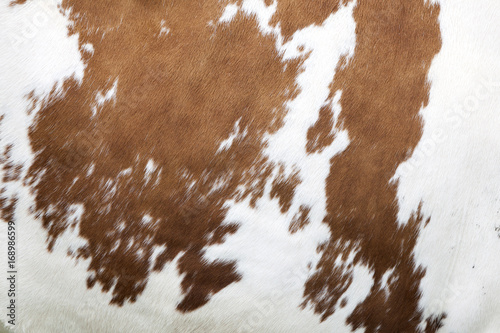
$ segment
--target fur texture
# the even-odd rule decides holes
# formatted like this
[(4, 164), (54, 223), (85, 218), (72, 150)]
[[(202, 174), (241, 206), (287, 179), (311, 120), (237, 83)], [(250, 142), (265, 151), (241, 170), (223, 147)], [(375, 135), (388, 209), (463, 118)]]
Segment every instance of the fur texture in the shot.
[[(496, 258), (500, 250), (500, 39), (500, 3), (494, 0), (466, 1), (386, 0), (295, 0), (125, 1), (22, 0), (0, 4), (0, 107), (1, 181), (0, 264), (7, 275), (9, 221), (16, 229), (16, 296), (8, 297), (9, 281), (0, 278), (1, 322), (17, 332), (496, 332), (500, 326), (500, 263)], [(12, 298), (16, 303), (15, 322), (4, 311)]]

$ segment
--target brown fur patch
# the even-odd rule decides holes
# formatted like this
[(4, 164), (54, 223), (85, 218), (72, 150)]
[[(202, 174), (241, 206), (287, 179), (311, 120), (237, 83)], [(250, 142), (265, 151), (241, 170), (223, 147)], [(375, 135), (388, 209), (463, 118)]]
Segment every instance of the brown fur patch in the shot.
[(18, 199), (15, 197), (6, 197), (5, 198), (3, 190), (0, 193), (0, 215), (3, 221), (6, 222), (13, 221), (14, 219), (14, 214)]
[[(433, 57), (439, 51), (441, 44), (438, 21), (439, 7), (420, 0), (401, 1), (397, 0), (381, 1), (359, 0), (354, 10), (357, 44), (353, 58), (345, 66), (339, 67), (332, 84), (330, 99), (337, 91), (342, 90), (339, 124), (348, 131), (351, 142), (348, 148), (332, 160), (330, 175), (327, 179), (327, 215), (325, 219), (331, 230), (332, 238), (324, 250), (316, 272), (306, 284), (304, 305), (309, 304), (325, 319), (335, 311), (339, 299), (352, 282), (352, 267), (336, 266), (335, 260), (339, 254), (346, 260), (349, 253), (355, 253), (354, 264), (364, 264), (373, 272), (374, 284), (367, 298), (357, 306), (348, 319), (353, 328), (366, 328), (366, 332), (415, 332), (423, 314), (418, 306), (420, 281), (425, 271), (416, 265), (412, 253), (422, 222), (422, 216), (417, 212), (406, 225), (399, 226), (397, 219), (396, 184), (389, 183), (398, 165), (407, 159), (419, 141), (422, 133), (422, 124), (418, 113), (421, 107), (427, 103), (429, 87), (426, 77)], [(389, 283), (387, 298), (381, 288), (381, 278), (389, 269), (393, 269), (392, 279), (398, 283)]]
[(297, 172), (289, 176), (285, 176), (283, 167), (280, 168), (280, 173), (273, 182), (270, 194), (271, 199), (278, 198), (281, 212), (286, 213), (289, 209), (291, 205), (293, 198), (295, 194), (295, 189), (301, 181)]
[(318, 119), (314, 125), (310, 127), (307, 133), (307, 139), (306, 150), (308, 153), (312, 153), (321, 152), (323, 149), (332, 144), (333, 140), (335, 139), (334, 126), (334, 121), (332, 111), (330, 106), (326, 105), (320, 109)]
[(275, 25), (279, 23), (281, 28), (281, 32), (285, 39), (290, 39), (294, 32), (313, 24), (320, 24), (332, 14), (338, 10), (340, 5), (349, 2), (346, 0), (318, 0), (314, 1), (306, 0), (277, 0), (277, 10), (271, 21), (271, 25)]
[[(278, 130), (285, 112), (284, 102), (296, 95), (295, 80), (301, 61), (284, 61), (276, 51), (274, 37), (260, 34), (255, 18), (238, 13), (231, 23), (216, 25), (224, 7), (224, 1), (171, 1), (167, 2), (135, 1), (104, 2), (86, 1), (64, 1), (62, 7), (71, 9), (72, 33), (78, 33), (86, 69), (82, 84), (69, 80), (64, 84), (64, 96), (53, 95), (42, 107), (29, 134), (34, 151), (38, 153), (29, 173), (36, 195), (36, 210), (43, 214), (43, 224), (48, 232), (48, 246), (51, 250), (58, 236), (68, 228), (65, 217), (71, 204), (82, 203), (85, 209), (80, 224), (80, 236), (88, 241), (88, 246), (81, 248), (76, 255), (90, 259), (88, 286), (101, 285), (103, 291), (112, 291), (112, 303), (121, 305), (128, 300), (133, 302), (144, 289), (152, 267), (158, 270), (178, 256), (178, 269), (184, 276), (181, 286), (185, 296), (178, 306), (180, 311), (191, 311), (205, 304), (214, 293), (240, 279), (235, 262), (207, 262), (203, 256), (206, 245), (222, 242), (226, 234), (236, 231), (236, 224), (221, 226), (225, 215), (224, 202), (229, 198), (260, 197), (261, 188), (250, 180), (260, 179), (263, 185), (273, 167), (260, 155), (263, 135)], [(248, 135), (235, 141), (229, 149), (217, 153), (220, 142), (227, 138), (238, 120)], [(96, 104), (97, 93), (104, 95), (117, 82), (116, 98), (101, 105)], [(156, 246), (166, 246), (165, 250), (153, 261), (152, 254)], [(93, 55), (86, 52), (83, 47), (87, 43), (94, 45)], [(145, 172), (150, 160), (157, 166), (150, 174)], [(239, 184), (249, 185), (244, 193), (236, 191)], [(162, 34), (162, 28), (170, 29)]]
[[(3, 172), (2, 185), (0, 189), (0, 218), (6, 222), (13, 221), (14, 219), (14, 215), (18, 199), (16, 195), (8, 194), (7, 193), (5, 186), (7, 183), (14, 182), (20, 180), (22, 169), (22, 165), (15, 164), (11, 160), (11, 152), (14, 145), (10, 144), (5, 147), (4, 152), (0, 156), (0, 164)], [(0, 116), (0, 123), (3, 119), (3, 116)]]
[(290, 233), (295, 233), (300, 230), (302, 229), (310, 223), (309, 219), (310, 207), (305, 206), (301, 205), (298, 212), (296, 213), (291, 222), (289, 228)]
[(430, 316), (432, 317), (426, 319), (426, 324), (425, 333), (433, 333), (437, 332), (440, 328), (444, 326), (443, 322), (446, 317), (445, 313), (440, 315), (436, 316)]

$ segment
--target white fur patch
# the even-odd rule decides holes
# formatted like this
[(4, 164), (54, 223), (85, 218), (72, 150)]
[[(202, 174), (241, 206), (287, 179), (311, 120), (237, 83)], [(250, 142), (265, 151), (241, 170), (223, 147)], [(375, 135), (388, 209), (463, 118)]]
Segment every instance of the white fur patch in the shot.
[(500, 31), (500, 2), (484, 0), (473, 2), (440, 0), (441, 8), (439, 18), (442, 36), (442, 49), (434, 59), (429, 74), (431, 85), (429, 105), (421, 111), (425, 123), (423, 136), (411, 159), (400, 166), (398, 172), (400, 176), (399, 197), (401, 208), (399, 215), (400, 222), (404, 223), (421, 202), (423, 213), (431, 218), (429, 225), (423, 229), (415, 251), (418, 263), (427, 268), (421, 284), (422, 296), (420, 304), (426, 315), (447, 313), (442, 332), (496, 332), (500, 326), (500, 262), (497, 257), (500, 252), (500, 238), (497, 228), (500, 224), (500, 114), (500, 42), (495, 31)]

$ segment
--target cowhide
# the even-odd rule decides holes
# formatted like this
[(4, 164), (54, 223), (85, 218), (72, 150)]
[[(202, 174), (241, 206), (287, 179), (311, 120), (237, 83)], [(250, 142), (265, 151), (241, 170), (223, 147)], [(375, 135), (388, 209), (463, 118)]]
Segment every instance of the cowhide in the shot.
[(500, 333), (500, 2), (496, 0), (179, 0), (5, 0), (0, 3), (0, 268), (0, 320), (12, 331), (29, 333), (78, 332), (299, 332), (445, 332)]

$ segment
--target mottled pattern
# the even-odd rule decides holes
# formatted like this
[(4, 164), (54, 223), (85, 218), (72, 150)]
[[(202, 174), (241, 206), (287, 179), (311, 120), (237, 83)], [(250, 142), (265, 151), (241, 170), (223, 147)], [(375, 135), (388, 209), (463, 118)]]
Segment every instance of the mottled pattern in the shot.
[[(62, 324), (64, 331), (80, 332), (125, 330), (120, 322), (137, 316), (139, 329), (153, 331), (246, 332), (288, 331), (307, 332), (423, 332), (452, 331), (460, 311), (453, 307), (454, 299), (432, 303), (440, 289), (462, 292), (462, 287), (446, 286), (464, 264), (452, 249), (468, 237), (465, 221), (499, 220), (494, 208), (452, 194), (435, 179), (445, 178), (455, 155), (461, 155), (461, 144), (446, 151), (446, 139), (431, 139), (437, 153), (427, 153), (429, 130), (443, 118), (459, 124), (465, 113), (436, 116), (445, 101), (457, 102), (443, 91), (443, 68), (457, 66), (440, 58), (453, 37), (444, 37), (452, 28), (447, 1), (405, 0), (329, 0), (87, 1), (63, 0), (49, 4), (34, 0), (9, 1), (1, 11), (17, 16), (34, 9), (35, 18), (19, 31), (40, 53), (42, 68), (55, 74), (42, 83), (30, 82), (28, 69), (17, 96), (0, 96), (0, 218), (31, 232), (29, 249), (54, 259), (43, 267), (27, 267), (26, 296), (33, 288), (67, 290), (68, 297), (50, 309), (52, 315), (66, 309), (60, 321), (70, 323), (75, 317), (109, 319), (109, 323)], [(461, 160), (471, 175), (494, 175), (495, 166), (481, 168), (472, 162), (475, 150), (469, 147)], [(475, 191), (496, 202), (497, 185), (493, 180)], [(64, 73), (44, 58), (69, 59), (72, 46), (75, 52)], [(43, 321), (34, 315), (33, 323), (21, 318), (20, 332), (35, 332), (34, 326)], [(447, 248), (438, 244), (435, 229), (453, 233)], [(488, 324), (471, 324), (467, 331), (490, 332)], [(28, 262), (26, 243), (19, 242), (21, 262)], [(486, 96), (495, 95), (500, 84), (487, 83)], [(68, 53), (50, 54), (50, 41)], [(88, 300), (79, 304), (81, 295), (95, 298), (95, 310)], [(414, 161), (424, 149), (423, 168)], [(58, 287), (55, 280), (76, 274)], [(433, 240), (440, 252), (424, 248)], [(12, 49), (25, 42), (15, 35)], [(40, 328), (40, 333), (55, 330), (52, 324)], [(42, 25), (36, 15), (51, 16)], [(47, 293), (38, 302), (54, 302)], [(436, 201), (446, 194), (441, 211)], [(255, 320), (254, 304), (263, 319)], [(472, 105), (468, 95), (462, 105)], [(449, 177), (461, 178), (458, 170)], [(497, 222), (490, 231), (498, 234)], [(478, 104), (491, 97), (479, 97)], [(457, 218), (456, 232), (451, 221)]]

